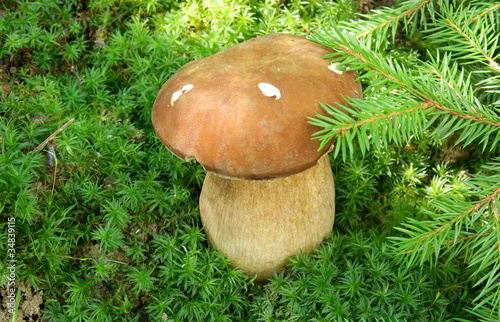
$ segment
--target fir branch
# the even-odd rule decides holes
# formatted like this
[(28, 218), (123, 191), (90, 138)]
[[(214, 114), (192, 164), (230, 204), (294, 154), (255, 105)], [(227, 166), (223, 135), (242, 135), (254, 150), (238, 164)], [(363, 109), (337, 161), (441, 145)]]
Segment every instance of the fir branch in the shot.
[[(493, 209), (493, 217), (499, 234), (500, 236), (500, 224), (498, 216), (499, 214), (498, 207), (495, 207), (495, 200), (494, 198), (490, 200), (491, 204), (491, 209)], [(497, 242), (497, 248), (499, 256), (500, 258), (500, 238)], [(498, 190), (497, 188), (497, 192), (500, 191), (500, 187)]]
[(465, 120), (471, 120), (477, 123), (481, 123), (487, 125), (495, 127), (500, 127), (500, 121), (498, 122), (490, 121), (482, 117), (478, 116), (474, 116), (466, 114), (464, 114), (454, 111), (447, 107), (440, 104), (439, 104), (433, 100), (429, 99), (428, 102), (431, 106), (435, 106), (438, 110), (444, 111), (450, 114), (458, 117)]
[[(411, 219), (411, 224), (404, 224), (405, 228), (396, 228), (401, 231), (410, 234), (410, 238), (393, 237), (400, 242), (398, 254), (410, 256), (406, 259), (411, 263), (419, 256), (421, 264), (435, 254), (437, 259), (442, 256), (441, 248), (445, 245), (449, 252), (453, 246), (455, 250), (450, 253), (450, 257), (456, 256), (460, 253), (464, 253), (464, 260), (467, 265), (475, 268), (470, 277), (479, 276), (475, 281), (475, 286), (481, 285), (481, 291), (474, 301), (479, 301), (478, 307), (485, 305), (491, 305), (496, 308), (500, 299), (495, 292), (495, 280), (500, 269), (499, 263), (500, 253), (500, 225), (498, 201), (500, 196), (500, 189), (497, 185), (500, 173), (485, 175), (475, 175), (466, 183), (480, 200), (472, 204), (455, 198), (448, 198), (434, 202), (434, 206), (440, 213), (424, 209), (427, 214), (432, 217), (433, 221), (418, 221)], [(494, 163), (481, 167), (486, 171), (493, 171), (498, 172), (499, 158)], [(428, 232), (436, 223), (447, 217), (451, 217), (437, 227)], [(469, 233), (475, 230), (474, 234)]]
[[(458, 242), (463, 241), (470, 240), (474, 239), (478, 237), (484, 237), (489, 235), (492, 233), (484, 233), (482, 234), (476, 234), (456, 239), (449, 239), (442, 243), (440, 246), (449, 246)], [(425, 250), (425, 248), (421, 247), (423, 248), (407, 250), (408, 251), (400, 252), (401, 256), (402, 255), (410, 254), (411, 253)], [(429, 248), (433, 248), (437, 245), (433, 244), (429, 246), (431, 247)], [(416, 241), (419, 242), (421, 241)]]
[[(410, 94), (412, 100), (418, 102), (427, 108), (434, 107), (440, 112), (433, 112), (436, 116), (428, 125), (432, 124), (437, 117), (447, 115), (454, 117), (441, 122), (431, 135), (438, 135), (442, 139), (457, 131), (468, 134), (479, 124), (486, 126), (482, 128), (477, 127), (473, 135), (462, 135), (460, 139), (465, 140), (465, 147), (475, 139), (482, 138), (483, 148), (486, 148), (490, 136), (497, 134), (500, 126), (500, 121), (497, 115), (481, 105), (475, 97), (469, 78), (464, 76), (464, 71), (455, 64), (450, 67), (448, 62), (451, 56), (445, 56), (441, 64), (439, 56), (431, 63), (422, 62), (411, 69), (401, 65), (395, 61), (387, 59), (383, 59), (369, 49), (369, 46), (352, 35), (340, 31), (333, 26), (331, 35), (319, 33), (316, 37), (318, 41), (337, 50), (335, 57), (332, 61), (339, 62), (342, 67), (348, 65), (350, 70), (368, 70), (361, 78), (371, 78), (372, 82), (365, 91), (366, 99), (391, 95), (393, 91), (397, 89)], [(394, 112), (385, 113), (385, 108), (381, 106), (381, 112), (374, 114), (368, 105), (373, 104), (373, 100), (359, 105), (358, 117), (362, 116), (362, 110), (372, 117), (360, 120), (350, 119), (342, 126), (332, 120), (341, 118), (342, 110), (330, 110), (329, 114), (334, 118), (322, 118), (322, 122), (312, 123), (335, 132), (329, 134), (325, 131), (318, 131), (314, 136), (322, 141), (322, 146), (326, 145), (338, 132), (344, 139), (347, 131), (359, 128), (368, 123), (383, 119), (389, 114), (396, 116), (405, 114)], [(375, 128), (364, 127), (365, 131), (370, 130), (373, 138), (378, 137), (372, 132)], [(493, 149), (498, 144), (499, 140), (495, 139), (489, 148)], [(368, 144), (360, 143), (362, 149), (368, 148)], [(409, 112), (415, 112), (419, 109), (408, 109)], [(396, 142), (402, 142), (396, 134)], [(336, 124), (330, 128), (327, 123)], [(359, 135), (349, 135), (353, 138)]]
[[(364, 85), (364, 100), (348, 100), (349, 107), (324, 106), (326, 113), (309, 121), (321, 128), (313, 137), (321, 140), (323, 146), (334, 140), (334, 158), (341, 152), (345, 161), (347, 151), (354, 155), (353, 149), (357, 144), (363, 155), (372, 145), (379, 150), (390, 142), (400, 145), (411, 140), (432, 137), (441, 142), (456, 132), (459, 136), (451, 142), (464, 147), (474, 142), (496, 155), (500, 141), (499, 89), (498, 35), (499, 17), (495, 12), (500, 6), (471, 1), (451, 2), (437, 1), (406, 1), (399, 8), (381, 10), (372, 15), (362, 16), (362, 20), (314, 35), (315, 40), (338, 51), (330, 57), (341, 69), (359, 71), (359, 79)], [(500, 271), (500, 220), (499, 216), (500, 174), (488, 175), (473, 174), (455, 193), (443, 188), (442, 196), (435, 192), (428, 207), (421, 208), (424, 218), (406, 217), (396, 229), (408, 235), (404, 237), (395, 236), (390, 238), (397, 242), (397, 253), (404, 255), (409, 266), (419, 262), (421, 266), (429, 261), (441, 266), (444, 253), (449, 255), (448, 264), (458, 257), (470, 268), (468, 281), (474, 279), (475, 287), (482, 286), (475, 295), (476, 307), (491, 308), (492, 314), (500, 316), (500, 294), (496, 280)], [(402, 20), (413, 22), (402, 27), (402, 39), (416, 38), (425, 52), (418, 58), (400, 59), (397, 50), (386, 52), (384, 48), (391, 48), (391, 39), (387, 34), (391, 27), (393, 33), (392, 44), (396, 48), (395, 39), (396, 27)], [(498, 158), (495, 165), (481, 167), (485, 172), (497, 171), (500, 164)], [(418, 12), (426, 12), (425, 18), (418, 20)]]
[(488, 61), (488, 65), (494, 69), (498, 72), (500, 72), (500, 67), (498, 63), (493, 60), (493, 58), (488, 55), (485, 51), (480, 48), (478, 44), (461, 29), (457, 24), (453, 22), (449, 19), (445, 19), (445, 22), (449, 25), (461, 35), (470, 45), (473, 48), (478, 52)]
[[(489, 202), (494, 202), (495, 198), (500, 192), (500, 187), (493, 192), (493, 193), (471, 207), (466, 210), (461, 214), (445, 224), (437, 228), (437, 229), (430, 233), (421, 237), (417, 242), (417, 244), (427, 239), (432, 236), (437, 234), (452, 224), (458, 221), (463, 217), (471, 213), (477, 212), (482, 207)], [(498, 214), (498, 208), (497, 210), (497, 216)], [(499, 250), (500, 252), (500, 247)]]
[(485, 10), (476, 16), (471, 20), (471, 24), (474, 23), (485, 15), (495, 10), (500, 9), (500, 4), (497, 4), (492, 7)]
[[(346, 43), (335, 42), (344, 49), (344, 53), (360, 61), (365, 68), (369, 68), (391, 81), (396, 85), (400, 86), (401, 88), (414, 94), (418, 98), (424, 100), (424, 104), (426, 104), (426, 108), (433, 106), (442, 111), (447, 112), (452, 115), (456, 116), (465, 120), (471, 120), (475, 122), (498, 127), (500, 126), (500, 122), (495, 122), (489, 121), (482, 117), (480, 117), (475, 109), (473, 111), (476, 116), (461, 113), (454, 111), (450, 108), (442, 105), (438, 103), (425, 93), (414, 88), (411, 83), (405, 82), (405, 79), (409, 80), (411, 75), (405, 75), (393, 69), (391, 70), (390, 66), (382, 66), (381, 62), (371, 61), (366, 58), (362, 53), (356, 51)], [(442, 75), (433, 67), (431, 67), (430, 71), (438, 75), (441, 81), (443, 79)], [(456, 93), (459, 98), (463, 98), (453, 87), (449, 87)]]
[(344, 123), (345, 126), (336, 129), (340, 134), (343, 138), (345, 136), (345, 132), (351, 130), (355, 127), (361, 127), (369, 123), (372, 123), (386, 119), (391, 119), (397, 116), (401, 116), (405, 113), (409, 114), (414, 112), (419, 109), (428, 109), (434, 106), (433, 104), (426, 102), (423, 103), (405, 110), (401, 110), (396, 112), (391, 112), (393, 113), (379, 115), (372, 118), (362, 120), (358, 122), (352, 123)]
[(365, 31), (360, 34), (357, 35), (356, 38), (362, 38), (369, 34), (373, 33), (390, 25), (398, 21), (403, 18), (407, 18), (411, 17), (414, 13), (421, 9), (424, 5), (428, 4), (430, 0), (425, 0), (421, 2), (416, 7), (412, 7), (396, 16), (392, 17), (388, 20), (384, 21), (378, 25), (376, 25), (372, 28)]
[[(450, 5), (444, 12), (440, 14), (441, 18), (429, 24), (429, 28), (422, 31), (428, 35), (427, 39), (431, 41), (436, 46), (438, 51), (447, 51), (453, 54), (456, 60), (460, 61), (463, 66), (479, 63), (490, 67), (492, 71), (498, 73), (500, 69), (497, 62), (495, 60), (498, 56), (493, 57), (498, 44), (498, 23), (500, 23), (498, 15), (487, 15), (497, 6), (485, 7), (474, 6), (476, 7), (460, 5), (455, 7)], [(470, 17), (479, 11), (482, 12), (474, 17), (474, 22), (472, 22)], [(480, 19), (481, 23), (475, 23)]]
[[(458, 90), (451, 82), (446, 76), (443, 72), (437, 70), (433, 65), (429, 64), (428, 68), (430, 72), (437, 76), (441, 83), (442, 83), (448, 86), (454, 93), (457, 97), (462, 97), (462, 95)], [(471, 106), (472, 112), (478, 117), (480, 118), (480, 116), (472, 104)], [(464, 75), (463, 70), (458, 77), (460, 80), (460, 84), (464, 83), (462, 82)], [(443, 60), (446, 65), (447, 61), (446, 56)], [(452, 77), (451, 79), (455, 78), (456, 77)], [(445, 69), (443, 70), (447, 70), (449, 69)], [(468, 88), (464, 89), (467, 90)]]

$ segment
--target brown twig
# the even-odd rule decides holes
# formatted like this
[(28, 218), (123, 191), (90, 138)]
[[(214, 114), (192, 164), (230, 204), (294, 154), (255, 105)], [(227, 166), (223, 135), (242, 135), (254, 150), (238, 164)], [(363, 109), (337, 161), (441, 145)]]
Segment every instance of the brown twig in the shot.
[(478, 15), (471, 20), (471, 24), (476, 22), (479, 19), (485, 15), (492, 11), (500, 8), (500, 4), (498, 4), (492, 7)]
[[(51, 193), (51, 199), (53, 198), (55, 187), (57, 175), (57, 161), (56, 161), (54, 170), (53, 183)], [(55, 155), (55, 150), (54, 153)]]
[(128, 30), (121, 20), (118, 14), (117, 7), (113, 7), (112, 9), (115, 15), (117, 20), (122, 26), (125, 30)]
[[(490, 200), (491, 204), (491, 209), (493, 209), (493, 218), (495, 222), (497, 229), (498, 230), (500, 231), (499, 215), (499, 211), (498, 207), (495, 207), (496, 200), (497, 199), (493, 198)], [(500, 253), (500, 241), (497, 241), (497, 248), (499, 255)]]
[[(53, 257), (67, 259), (81, 260), (82, 261), (90, 260), (92, 258), (81, 258), (68, 256), (58, 255), (52, 255)], [(42, 257), (46, 257), (46, 255), (42, 255)]]
[[(129, 51), (129, 55), (127, 63), (127, 73), (128, 73), (130, 65), (131, 58), (131, 54), (134, 40), (135, 34), (135, 28), (132, 33), (132, 37), (130, 46)], [(127, 75), (127, 82), (128, 80), (128, 76), (130, 75)]]
[(435, 107), (442, 111), (445, 111), (452, 115), (453, 115), (466, 120), (471, 120), (475, 122), (484, 124), (496, 127), (500, 127), (500, 122), (494, 122), (483, 119), (485, 118), (479, 117), (475, 117), (471, 115), (458, 113), (458, 112), (451, 111), (448, 107), (441, 105), (436, 102), (432, 100), (429, 101), (434, 104)]
[(62, 126), (52, 134), (45, 140), (34, 150), (34, 154), (36, 154), (40, 152), (50, 141), (54, 139), (54, 137), (58, 134), (68, 126), (76, 119), (73, 118), (70, 120)]

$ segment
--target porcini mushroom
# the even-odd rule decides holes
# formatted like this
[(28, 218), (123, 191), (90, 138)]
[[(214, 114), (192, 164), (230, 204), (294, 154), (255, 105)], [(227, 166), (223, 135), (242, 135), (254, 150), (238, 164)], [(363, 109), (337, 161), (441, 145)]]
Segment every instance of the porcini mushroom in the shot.
[(155, 132), (166, 147), (174, 154), (184, 160), (196, 159), (207, 171), (200, 198), (200, 213), (205, 232), (211, 245), (233, 261), (234, 265), (260, 280), (265, 280), (285, 265), (288, 257), (301, 252), (311, 252), (332, 230), (334, 219), (334, 184), (326, 146), (319, 151), (319, 142), (310, 138), (318, 129), (308, 123), (308, 118), (324, 112), (320, 104), (347, 104), (344, 97), (361, 98), (362, 92), (355, 72), (342, 71), (323, 57), (334, 51), (301, 37), (285, 34), (271, 34), (243, 42), (211, 56), (188, 63), (176, 72), (162, 87), (153, 106), (152, 119)]

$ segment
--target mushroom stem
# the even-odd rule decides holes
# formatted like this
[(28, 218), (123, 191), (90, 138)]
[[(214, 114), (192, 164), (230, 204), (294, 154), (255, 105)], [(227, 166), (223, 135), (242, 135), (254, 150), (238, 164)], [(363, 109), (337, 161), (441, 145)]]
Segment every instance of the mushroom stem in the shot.
[(301, 173), (286, 177), (267, 180), (237, 180), (225, 178), (211, 172), (207, 172), (200, 198), (200, 212), (205, 231), (211, 245), (233, 261), (233, 265), (244, 271), (251, 277), (257, 275), (256, 281), (266, 280), (287, 264), (287, 257), (310, 252), (325, 238), (329, 236), (333, 226), (335, 212), (334, 185), (328, 154), (324, 154), (315, 166)]

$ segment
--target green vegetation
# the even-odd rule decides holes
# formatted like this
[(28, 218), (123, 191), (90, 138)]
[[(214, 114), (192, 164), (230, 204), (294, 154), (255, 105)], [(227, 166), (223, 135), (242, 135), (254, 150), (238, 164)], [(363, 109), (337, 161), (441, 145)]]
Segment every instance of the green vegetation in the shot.
[[(408, 320), (419, 321), (500, 320), (500, 224), (498, 218), (500, 199), (500, 72), (499, 65), (500, 5), (471, 1), (408, 0), (395, 7), (369, 11), (361, 1), (158, 0), (86, 1), (43, 0), (0, 2), (0, 249), (0, 285), (3, 293), (8, 281), (8, 218), (15, 217), (16, 286), (23, 290), (18, 312), (35, 319), (49, 318), (54, 321), (213, 321)], [(161, 85), (181, 66), (194, 59), (205, 57), (246, 39), (274, 32), (286, 32), (309, 37), (341, 52), (333, 58), (360, 72), (366, 99), (352, 103), (351, 116), (339, 115), (337, 108), (325, 106), (333, 117), (310, 120), (318, 126), (318, 138), (337, 140), (331, 159), (337, 191), (337, 213), (334, 231), (315, 254), (292, 259), (288, 269), (264, 284), (256, 284), (209, 247), (201, 226), (197, 203), (205, 171), (194, 162), (185, 163), (173, 156), (156, 137), (150, 122), (151, 108)], [(25, 304), (44, 292), (37, 313), (30, 313)], [(45, 147), (41, 143), (74, 117)], [(0, 313), (10, 317), (3, 302)]]
[[(411, 157), (382, 157), (383, 163), (375, 159), (376, 164), (393, 167), (394, 162), (401, 162), (403, 171), (387, 184), (391, 192), (383, 206), (396, 204), (404, 200), (407, 205), (416, 205), (417, 215), (400, 217), (393, 227), (404, 234), (391, 235), (396, 252), (407, 255), (399, 259), (409, 267), (426, 263), (437, 269), (447, 268), (456, 260), (464, 266), (463, 281), (479, 292), (474, 299), (473, 313), (484, 319), (500, 320), (500, 292), (497, 285), (500, 280), (500, 110), (500, 4), (488, 4), (472, 1), (456, 4), (445, 1), (408, 1), (396, 9), (385, 9), (365, 17), (364, 22), (354, 23), (341, 22), (333, 28), (316, 34), (314, 39), (339, 51), (333, 60), (350, 69), (360, 71), (364, 87), (364, 100), (353, 101), (349, 116), (336, 107), (324, 106), (331, 116), (319, 116), (310, 122), (324, 128), (315, 135), (325, 143), (334, 138), (336, 143), (334, 155), (359, 159), (355, 154), (369, 155), (373, 148), (375, 156), (391, 153), (386, 147), (393, 145), (409, 149)], [(407, 44), (411, 47), (401, 51), (398, 44)], [(380, 208), (375, 214), (380, 216), (386, 209)], [(458, 161), (453, 165), (442, 161)], [(383, 170), (380, 174), (391, 174)]]

